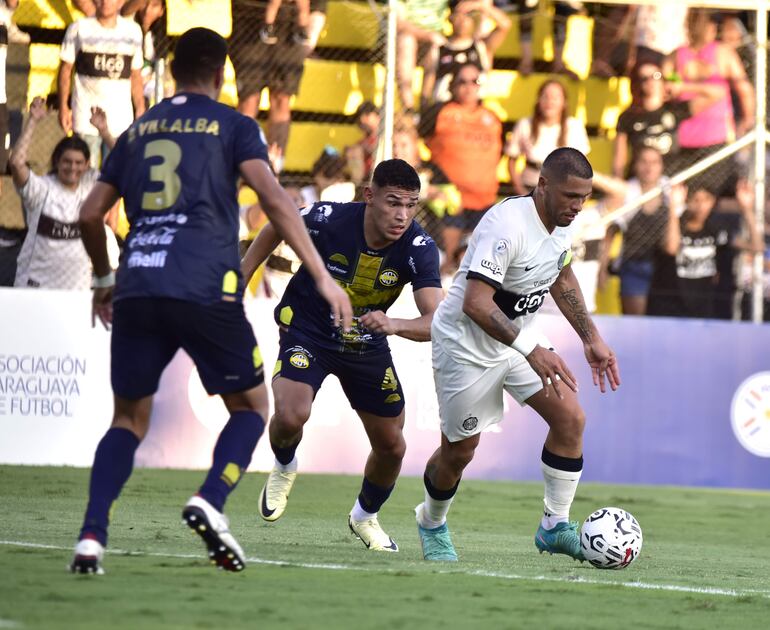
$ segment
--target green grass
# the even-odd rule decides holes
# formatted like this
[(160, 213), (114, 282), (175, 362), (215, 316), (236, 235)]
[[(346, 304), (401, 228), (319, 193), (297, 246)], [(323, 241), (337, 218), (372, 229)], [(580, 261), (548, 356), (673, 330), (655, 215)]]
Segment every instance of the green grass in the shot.
[[(400, 554), (370, 553), (347, 530), (346, 519), (361, 479), (347, 476), (299, 475), (285, 517), (270, 525), (258, 519), (255, 506), (264, 475), (248, 474), (227, 505), (233, 530), (250, 560), (246, 571), (237, 575), (216, 571), (207, 564), (200, 541), (181, 525), (180, 508), (202, 479), (202, 472), (137, 469), (115, 508), (105, 577), (73, 576), (65, 571), (84, 510), (88, 471), (80, 469), (0, 466), (1, 540), (47, 545), (51, 548), (0, 543), (0, 628), (311, 628), (398, 629), (467, 628), (767, 628), (770, 624), (770, 493), (582, 484), (572, 517), (581, 519), (603, 505), (621, 505), (639, 519), (645, 538), (641, 557), (625, 571), (601, 571), (561, 556), (538, 555), (532, 541), (541, 508), (542, 484), (464, 481), (450, 516), (450, 526), (461, 561), (456, 566), (422, 562), (412, 511), (423, 495), (421, 480), (404, 477), (380, 516), (384, 527), (400, 545)], [(720, 595), (707, 590), (733, 591)]]

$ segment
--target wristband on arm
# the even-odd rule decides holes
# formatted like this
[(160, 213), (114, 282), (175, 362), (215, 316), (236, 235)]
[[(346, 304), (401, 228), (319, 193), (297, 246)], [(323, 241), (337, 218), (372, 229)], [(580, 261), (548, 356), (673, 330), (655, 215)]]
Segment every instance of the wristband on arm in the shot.
[(535, 334), (529, 330), (521, 329), (514, 340), (511, 344), (512, 347), (526, 357), (531, 353), (538, 344)]
[(92, 277), (92, 288), (107, 288), (111, 287), (115, 285), (115, 275), (114, 271), (110, 271), (107, 275), (99, 277), (94, 274)]

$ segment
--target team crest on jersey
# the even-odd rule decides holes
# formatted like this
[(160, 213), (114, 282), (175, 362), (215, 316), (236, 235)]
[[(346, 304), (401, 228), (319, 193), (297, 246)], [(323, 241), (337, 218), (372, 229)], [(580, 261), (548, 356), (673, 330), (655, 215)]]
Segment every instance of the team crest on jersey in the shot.
[(391, 286), (395, 285), (398, 281), (399, 276), (397, 272), (393, 269), (388, 268), (384, 270), (379, 276), (379, 280), (383, 285), (387, 286)]
[(463, 420), (462, 424), (462, 428), (466, 431), (473, 431), (478, 425), (478, 418), (474, 416), (469, 416)]
[(291, 355), (289, 360), (290, 364), (296, 368), (301, 369), (305, 369), (309, 367), (310, 363), (308, 357), (305, 353), (301, 352), (296, 352)]
[(421, 246), (425, 246), (433, 241), (429, 236), (422, 234), (415, 237), (412, 242), (412, 245), (417, 247)]

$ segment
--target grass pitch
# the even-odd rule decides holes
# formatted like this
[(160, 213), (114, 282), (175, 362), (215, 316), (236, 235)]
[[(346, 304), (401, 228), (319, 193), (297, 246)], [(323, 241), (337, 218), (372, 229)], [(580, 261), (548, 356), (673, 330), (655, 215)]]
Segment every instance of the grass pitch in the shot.
[(601, 571), (563, 556), (538, 555), (532, 541), (541, 510), (542, 484), (464, 481), (448, 521), (461, 561), (455, 565), (422, 562), (412, 509), (422, 499), (422, 480), (403, 477), (380, 515), (381, 524), (401, 546), (398, 554), (368, 552), (347, 530), (346, 517), (359, 489), (359, 477), (300, 474), (285, 515), (277, 523), (266, 524), (257, 517), (256, 505), (264, 474), (247, 474), (227, 505), (232, 530), (247, 552), (248, 569), (238, 575), (217, 571), (208, 565), (202, 543), (181, 524), (181, 507), (204, 477), (200, 472), (137, 469), (116, 506), (103, 577), (69, 575), (65, 570), (85, 506), (88, 471), (83, 469), (0, 466), (0, 539), (0, 628), (224, 628), (381, 628), (391, 630), (445, 628), (767, 628), (770, 624), (770, 493), (582, 484), (573, 508), (573, 518), (582, 519), (599, 506), (616, 505), (630, 510), (643, 526), (644, 544), (640, 558), (625, 571)]

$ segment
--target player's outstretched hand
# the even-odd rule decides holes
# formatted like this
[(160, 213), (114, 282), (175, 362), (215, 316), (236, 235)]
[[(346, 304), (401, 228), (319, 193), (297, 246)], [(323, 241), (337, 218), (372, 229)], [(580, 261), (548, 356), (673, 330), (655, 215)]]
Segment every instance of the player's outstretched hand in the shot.
[(608, 382), (612, 391), (617, 390), (621, 383), (618, 363), (617, 358), (609, 346), (601, 338), (597, 338), (591, 343), (585, 343), (584, 348), (585, 356), (592, 370), (593, 382), (596, 387), (597, 385), (602, 393), (606, 392), (606, 383)]
[(376, 311), (371, 311), (359, 317), (359, 322), (370, 331), (374, 333), (389, 335), (396, 334), (396, 329), (393, 320), (386, 315), (383, 311), (378, 310)]
[(92, 307), (92, 327), (95, 327), (97, 317), (107, 331), (109, 330), (112, 322), (112, 301), (114, 286), (103, 288), (96, 288), (93, 290)]
[(559, 398), (563, 400), (563, 394), (560, 387), (562, 383), (568, 387), (574, 392), (578, 392), (577, 381), (560, 356), (554, 352), (538, 345), (526, 358), (533, 369), (541, 379), (546, 397), (550, 396), (549, 393), (551, 386)]
[(317, 289), (321, 296), (329, 303), (335, 327), (341, 325), (345, 332), (350, 332), (352, 325), (352, 308), (349, 297), (345, 292), (333, 279), (330, 275), (326, 274), (324, 278), (316, 284)]

